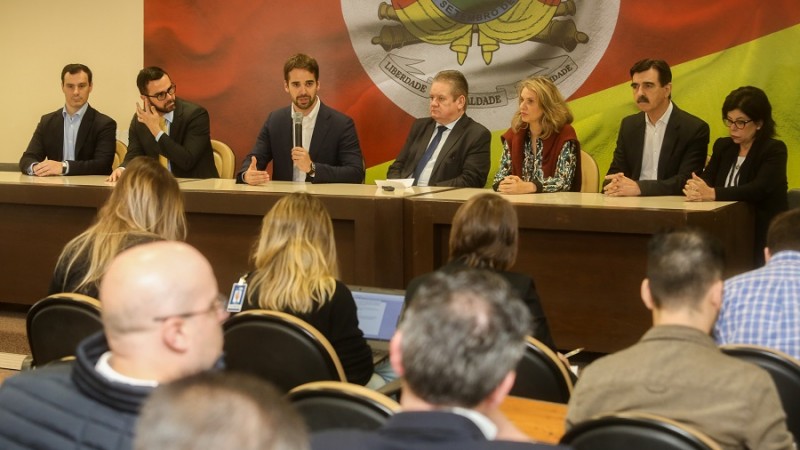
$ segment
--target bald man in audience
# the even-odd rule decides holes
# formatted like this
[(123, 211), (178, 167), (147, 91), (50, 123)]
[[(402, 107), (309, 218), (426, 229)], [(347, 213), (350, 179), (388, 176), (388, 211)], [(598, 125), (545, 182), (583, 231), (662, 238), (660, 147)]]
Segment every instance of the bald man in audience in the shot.
[(401, 404), (403, 410), (376, 431), (332, 430), (312, 436), (312, 450), (447, 449), (469, 450), (474, 449), (546, 449), (554, 446), (530, 443), (527, 437), (502, 415), (498, 408), (515, 382), (515, 369), (525, 350), (525, 339), (530, 323), (529, 312), (521, 301), (515, 299), (509, 284), (498, 275), (484, 270), (470, 269), (448, 273), (433, 273), (421, 284), (407, 310), (399, 329), (390, 342), (390, 361), (397, 374), (403, 377)]
[(142, 403), (156, 386), (209, 369), (219, 360), (223, 343), (221, 323), (226, 317), (220, 300), (215, 276), (209, 263), (197, 250), (184, 243), (161, 241), (141, 245), (121, 253), (111, 264), (101, 283), (100, 292), (104, 330), (83, 340), (77, 347), (74, 362), (43, 367), (8, 379), (0, 387), (0, 448), (66, 448), (131, 449), (135, 423)]
[(571, 397), (566, 421), (567, 429), (598, 414), (636, 411), (660, 415), (699, 429), (726, 449), (791, 450), (793, 439), (787, 429), (785, 415), (774, 384), (768, 373), (757, 366), (722, 354), (709, 334), (715, 323), (722, 301), (723, 251), (719, 243), (698, 231), (686, 229), (657, 235), (649, 242), (646, 275), (641, 286), (641, 295), (645, 305), (652, 313), (654, 326), (634, 346), (598, 360), (585, 368)]

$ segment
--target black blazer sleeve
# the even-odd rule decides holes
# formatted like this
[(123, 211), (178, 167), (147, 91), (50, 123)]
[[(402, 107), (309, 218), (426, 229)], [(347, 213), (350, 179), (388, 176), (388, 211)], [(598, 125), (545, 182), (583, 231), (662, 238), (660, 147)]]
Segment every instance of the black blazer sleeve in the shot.
[(716, 199), (722, 201), (741, 201), (760, 202), (777, 192), (785, 192), (787, 188), (786, 178), (788, 153), (786, 145), (782, 141), (771, 139), (767, 139), (753, 144), (749, 154), (740, 168), (738, 186), (724, 187), (727, 176), (738, 155), (738, 146), (729, 138), (721, 138), (716, 141), (713, 148), (713, 153), (707, 171), (702, 175), (706, 183), (715, 188)]

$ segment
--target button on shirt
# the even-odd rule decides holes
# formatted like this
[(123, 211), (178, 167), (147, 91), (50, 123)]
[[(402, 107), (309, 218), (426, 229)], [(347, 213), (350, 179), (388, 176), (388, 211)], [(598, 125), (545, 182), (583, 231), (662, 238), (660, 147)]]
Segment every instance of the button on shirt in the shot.
[[(315, 104), (309, 114), (303, 117), (302, 122), (302, 147), (307, 150), (310, 150), (310, 145), (320, 106), (321, 101), (318, 96)], [(293, 165), (293, 181), (298, 182), (305, 182), (306, 180), (307, 174), (301, 170), (295, 165)], [(292, 120), (292, 144), (295, 140), (294, 131), (294, 123)], [(296, 112), (293, 104), (289, 114)]]
[(655, 124), (651, 123), (647, 114), (644, 115), (646, 125), (642, 164), (639, 180), (658, 180), (658, 164), (666, 128), (673, 109), (673, 104), (670, 102), (667, 109), (660, 119), (655, 122)]
[[(460, 118), (452, 122), (444, 125), (446, 129), (443, 133), (440, 141), (434, 152), (420, 174), (417, 186), (428, 186), (428, 184), (440, 152), (444, 146), (451, 131)], [(431, 137), (426, 145), (426, 149), (436, 134), (436, 127), (434, 127)]]

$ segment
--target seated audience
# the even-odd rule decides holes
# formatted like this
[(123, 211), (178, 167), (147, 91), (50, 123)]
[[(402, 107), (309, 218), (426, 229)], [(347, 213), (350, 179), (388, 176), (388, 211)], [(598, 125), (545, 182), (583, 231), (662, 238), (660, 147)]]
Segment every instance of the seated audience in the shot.
[(552, 448), (530, 443), (527, 437), (502, 415), (498, 408), (515, 382), (515, 369), (523, 354), (529, 320), (527, 312), (521, 302), (513, 300), (513, 292), (503, 278), (486, 270), (465, 269), (448, 274), (433, 273), (419, 288), (390, 344), (390, 361), (396, 372), (403, 377), (401, 399), (402, 412), (396, 414), (382, 427), (376, 431), (332, 430), (312, 435), (312, 448), (316, 450), (337, 449), (512, 449)]
[(202, 449), (271, 450), (304, 450), (308, 448), (308, 436), (303, 421), (274, 387), (263, 381), (245, 374), (229, 374), (218, 372), (205, 372), (158, 387), (144, 404), (137, 426), (134, 448), (138, 450), (163, 449)]
[(42, 116), (26, 149), (19, 161), (20, 170), (26, 175), (39, 176), (82, 175), (108, 175), (111, 171), (115, 153), (117, 124), (114, 120), (91, 107), (87, 102), (93, 87), (92, 71), (84, 64), (67, 64), (61, 71), (62, 90), (65, 97), (65, 103), (63, 107)]
[(52, 448), (131, 449), (135, 425), (141, 406), (154, 387), (211, 368), (220, 358), (223, 341), (221, 322), (227, 317), (220, 302), (215, 275), (208, 261), (194, 248), (180, 242), (155, 242), (138, 246), (122, 253), (113, 260), (101, 284), (102, 316), (104, 330), (83, 340), (77, 347), (74, 362), (53, 364), (9, 378), (0, 385), (0, 448)]
[(49, 290), (50, 294), (61, 292), (77, 292), (97, 298), (100, 280), (114, 257), (125, 249), (144, 243), (159, 240), (182, 240), (187, 236), (182, 196), (178, 184), (172, 175), (155, 160), (148, 158), (140, 158), (131, 162), (127, 171), (114, 188), (109, 198), (99, 211), (94, 224), (66, 245), (57, 263)]
[(579, 192), (581, 188), (580, 146), (575, 131), (571, 125), (573, 117), (564, 99), (556, 86), (548, 77), (532, 77), (521, 82), (518, 87), (519, 107), (513, 117), (511, 127), (501, 138), (503, 149), (499, 168), (494, 179), (493, 186), (494, 190), (506, 194), (516, 194), (567, 191)]
[(776, 126), (772, 116), (772, 109), (766, 94), (760, 89), (749, 85), (732, 91), (726, 98), (722, 107), (722, 119), (728, 130), (730, 137), (719, 138), (714, 144), (712, 155), (701, 177), (695, 174), (687, 182), (683, 191), (688, 201), (747, 201), (755, 208), (755, 228), (754, 252), (757, 265), (763, 265), (763, 250), (766, 244), (767, 229), (773, 217), (788, 208), (787, 191), (787, 147), (782, 141), (774, 139)]
[[(531, 322), (528, 334), (540, 341), (555, 351), (556, 350), (534, 281), (529, 275), (509, 271), (515, 262), (518, 250), (518, 220), (516, 212), (511, 203), (496, 194), (487, 193), (477, 195), (471, 198), (458, 209), (453, 218), (449, 244), (450, 250), (450, 261), (438, 270), (448, 273), (466, 267), (488, 269), (502, 276), (510, 285), (514, 291), (513, 302), (522, 299), (530, 312)], [(431, 274), (425, 274), (414, 279), (409, 283), (406, 293), (406, 305), (412, 301), (418, 288)]]
[[(247, 276), (248, 287), (243, 309), (265, 309), (285, 312), (296, 316), (312, 325), (328, 339), (339, 357), (349, 382), (365, 385), (373, 378), (372, 353), (359, 327), (355, 303), (352, 294), (345, 284), (338, 280), (338, 264), (332, 222), (328, 212), (318, 199), (306, 193), (296, 192), (281, 198), (264, 217), (260, 236), (252, 257), (255, 267)], [(376, 374), (373, 383), (383, 384)]]
[(584, 369), (569, 402), (566, 424), (569, 428), (598, 414), (635, 411), (657, 414), (699, 429), (726, 449), (792, 449), (792, 437), (787, 429), (784, 412), (774, 384), (769, 374), (756, 366), (722, 354), (709, 335), (722, 303), (723, 251), (719, 243), (697, 231), (687, 229), (656, 235), (649, 242), (646, 275), (641, 286), (641, 293), (645, 306), (651, 310), (654, 326), (633, 346), (595, 361)]
[(767, 236), (767, 247), (763, 250), (767, 265), (756, 270), (733, 277), (725, 282), (722, 308), (715, 327), (716, 340), (720, 344), (749, 344), (765, 346), (784, 352), (800, 361), (800, 209), (793, 209), (777, 216), (769, 228)]

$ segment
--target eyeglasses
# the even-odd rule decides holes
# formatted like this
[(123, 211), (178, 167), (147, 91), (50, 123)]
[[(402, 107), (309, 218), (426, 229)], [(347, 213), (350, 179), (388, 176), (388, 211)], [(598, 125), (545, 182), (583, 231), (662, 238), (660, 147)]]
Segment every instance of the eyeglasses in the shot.
[(153, 95), (144, 95), (147, 97), (151, 98), (155, 98), (160, 101), (162, 101), (166, 99), (168, 95), (174, 95), (176, 91), (176, 84), (172, 84), (166, 91), (159, 92)]
[(747, 124), (751, 122), (753, 122), (753, 120), (731, 120), (727, 117), (722, 119), (725, 126), (729, 128), (733, 124), (738, 129), (744, 129)]
[(221, 294), (217, 294), (212, 301), (209, 307), (202, 310), (183, 313), (173, 314), (153, 318), (153, 321), (158, 322), (163, 322), (172, 318), (178, 318), (187, 319), (196, 316), (222, 311), (227, 299)]

